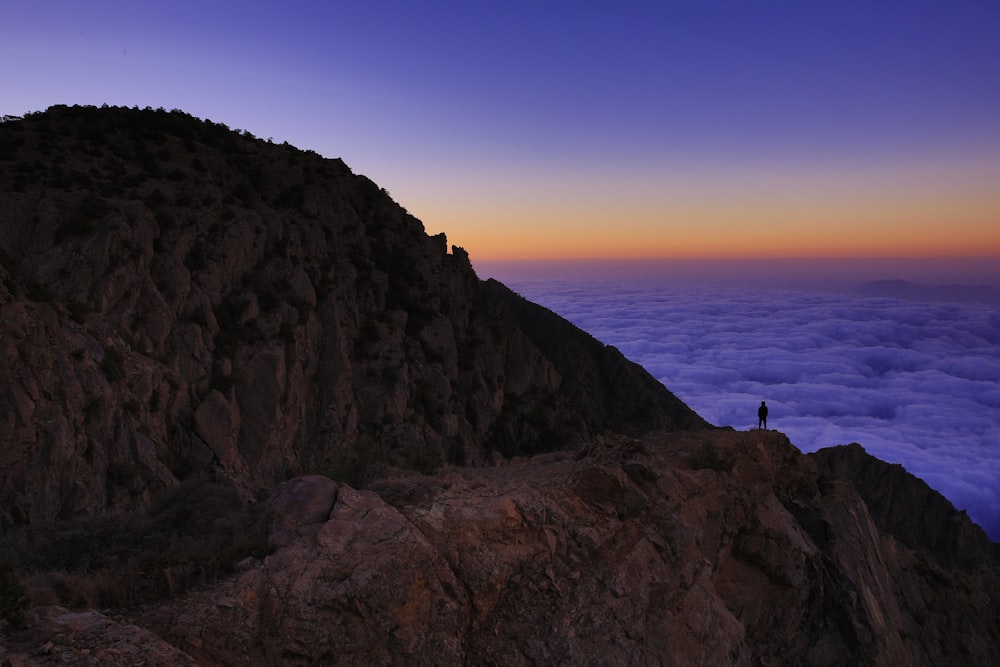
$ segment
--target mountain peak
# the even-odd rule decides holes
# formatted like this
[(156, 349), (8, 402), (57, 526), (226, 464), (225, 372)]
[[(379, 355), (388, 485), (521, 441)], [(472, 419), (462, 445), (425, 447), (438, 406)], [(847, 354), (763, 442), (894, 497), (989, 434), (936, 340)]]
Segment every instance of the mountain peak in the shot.
[[(581, 444), (603, 429), (704, 428), (708, 425), (645, 372), (555, 315), (521, 321), (505, 290), (479, 281), (464, 250), (447, 247), (445, 235), (427, 236), (422, 224), (369, 179), (352, 173), (342, 161), (266, 141), (177, 111), (81, 107), (58, 107), (0, 125), (0, 258), (3, 341), (7, 358), (21, 361), (4, 366), (2, 468), (0, 525), (14, 526), (140, 506), (191, 477), (208, 473), (226, 476), (246, 496), (295, 475), (321, 471), (359, 485), (397, 468), (431, 471), (448, 462), (473, 464)], [(538, 340), (584, 341), (585, 359), (559, 359)], [(623, 411), (617, 390), (642, 385), (642, 413)]]

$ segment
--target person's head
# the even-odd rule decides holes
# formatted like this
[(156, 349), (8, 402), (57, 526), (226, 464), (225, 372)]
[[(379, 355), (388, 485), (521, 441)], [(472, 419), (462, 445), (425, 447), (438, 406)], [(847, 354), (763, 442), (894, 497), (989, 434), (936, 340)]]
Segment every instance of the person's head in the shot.
[(765, 405), (765, 401), (762, 400), (761, 403), (762, 406)]

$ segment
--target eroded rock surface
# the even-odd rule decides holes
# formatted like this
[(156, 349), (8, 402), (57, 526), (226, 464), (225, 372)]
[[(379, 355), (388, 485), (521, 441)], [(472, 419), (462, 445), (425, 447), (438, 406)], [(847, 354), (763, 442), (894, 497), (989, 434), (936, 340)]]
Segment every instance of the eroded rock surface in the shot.
[[(861, 497), (848, 484), (827, 478), (777, 432), (712, 432), (696, 435), (601, 439), (580, 455), (559, 452), (488, 469), (450, 469), (434, 477), (413, 476), (381, 482), (364, 492), (341, 486), (327, 521), (223, 584), (164, 605), (144, 616), (143, 623), (204, 664), (419, 664), (434, 665), (651, 664), (678, 665), (990, 665), (1000, 658), (1000, 621), (995, 613), (1000, 587), (996, 572), (973, 574), (946, 570), (880, 532)], [(718, 466), (700, 468), (705, 447), (715, 448)]]
[[(394, 466), (429, 472), (447, 462), (471, 464), (574, 445), (602, 430), (707, 428), (706, 423), (637, 365), (540, 306), (525, 302), (512, 309), (510, 291), (479, 281), (465, 252), (434, 235), (369, 179), (353, 173), (342, 161), (261, 140), (178, 112), (58, 107), (0, 125), (0, 508), (0, 529), (146, 506), (157, 496), (196, 475), (222, 473), (247, 496), (294, 476), (322, 471), (360, 485)], [(632, 386), (632, 413), (610, 400), (618, 389)], [(585, 352), (568, 364), (551, 341)]]
[(873, 517), (882, 530), (910, 548), (929, 554), (945, 567), (975, 571), (1000, 567), (1000, 545), (992, 542), (984, 530), (973, 522), (964, 511), (958, 511), (951, 502), (920, 479), (910, 474), (897, 464), (889, 464), (868, 454), (860, 444), (854, 444), (822, 449), (810, 455), (823, 470), (852, 484), (865, 500)]
[(196, 667), (198, 662), (150, 632), (122, 618), (110, 618), (96, 611), (73, 611), (58, 607), (35, 609), (28, 617), (28, 629), (22, 632), (12, 632), (0, 645), (0, 665), (7, 667), (30, 667), (50, 665), (93, 665), (103, 667), (134, 667), (138, 665), (153, 667)]

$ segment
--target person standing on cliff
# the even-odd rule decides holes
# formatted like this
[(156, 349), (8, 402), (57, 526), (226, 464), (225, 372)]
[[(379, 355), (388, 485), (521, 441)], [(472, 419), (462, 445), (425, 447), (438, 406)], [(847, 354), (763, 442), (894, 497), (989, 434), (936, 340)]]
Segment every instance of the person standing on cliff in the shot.
[(758, 429), (767, 429), (767, 421), (768, 409), (766, 405), (765, 401), (762, 400), (757, 412), (758, 420)]

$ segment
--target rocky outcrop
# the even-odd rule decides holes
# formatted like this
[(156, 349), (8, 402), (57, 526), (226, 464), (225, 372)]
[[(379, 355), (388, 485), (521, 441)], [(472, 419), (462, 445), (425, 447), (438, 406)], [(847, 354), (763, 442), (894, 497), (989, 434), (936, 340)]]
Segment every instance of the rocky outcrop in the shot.
[(620, 431), (626, 428), (639, 432), (666, 430), (707, 428), (708, 424), (672, 394), (658, 391), (659, 382), (643, 369), (638, 370), (616, 348), (604, 344), (569, 323), (551, 311), (518, 295), (497, 281), (491, 280), (486, 282), (486, 289), (493, 299), (503, 305), (505, 311), (552, 363), (565, 381), (567, 393), (582, 406), (596, 423)]
[(147, 630), (139, 627), (124, 618), (110, 618), (96, 611), (72, 611), (58, 607), (48, 607), (34, 610), (28, 619), (29, 629), (13, 633), (0, 646), (0, 665), (7, 667), (41, 667), (47, 665), (99, 665), (103, 667), (133, 667), (140, 665), (151, 667), (194, 667), (199, 663)]
[(922, 480), (910, 474), (897, 464), (889, 464), (868, 454), (860, 444), (854, 444), (822, 449), (810, 454), (821, 470), (849, 482), (861, 494), (880, 529), (911, 549), (928, 554), (948, 569), (985, 570), (1000, 568), (1000, 545), (991, 541), (983, 529), (972, 521), (964, 511), (959, 511), (943, 496), (931, 488)]
[[(465, 252), (434, 236), (370, 180), (354, 174), (340, 161), (270, 142), (177, 112), (59, 107), (0, 125), (0, 484), (0, 528), (145, 506), (158, 494), (207, 471), (226, 478), (246, 497), (293, 476), (318, 472), (359, 486), (395, 467), (431, 471), (446, 462), (475, 465), (506, 457), (578, 445), (604, 429), (703, 428), (705, 423), (641, 369), (552, 314), (536, 322), (517, 316), (505, 291), (478, 281)], [(587, 352), (576, 365), (555, 354), (548, 341), (559, 339)], [(623, 387), (634, 387), (636, 411), (608, 401)]]
[[(433, 477), (413, 476), (383, 481), (362, 492), (342, 485), (324, 522), (303, 518), (313, 529), (224, 583), (148, 611), (140, 621), (203, 664), (280, 665), (313, 664), (516, 665), (573, 664), (758, 665), (993, 665), (1000, 659), (997, 574), (952, 572), (882, 534), (858, 494), (848, 484), (826, 478), (779, 433), (713, 431), (696, 435), (598, 439), (584, 454), (550, 453), (489, 469), (451, 468)], [(314, 484), (319, 508), (327, 505), (328, 489)], [(306, 505), (305, 483), (293, 482)]]

